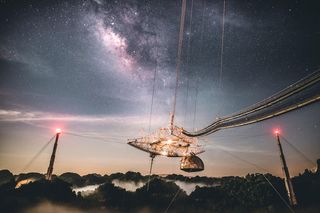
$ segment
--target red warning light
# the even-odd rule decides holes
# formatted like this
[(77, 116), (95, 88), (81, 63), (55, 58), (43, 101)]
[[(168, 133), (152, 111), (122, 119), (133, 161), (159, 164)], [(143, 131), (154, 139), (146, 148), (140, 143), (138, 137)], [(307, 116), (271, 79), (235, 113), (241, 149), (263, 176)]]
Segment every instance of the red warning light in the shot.
[(57, 134), (60, 134), (62, 132), (60, 128), (57, 128), (56, 131)]
[(279, 135), (280, 134), (280, 130), (279, 129), (275, 129), (274, 132), (274, 134)]

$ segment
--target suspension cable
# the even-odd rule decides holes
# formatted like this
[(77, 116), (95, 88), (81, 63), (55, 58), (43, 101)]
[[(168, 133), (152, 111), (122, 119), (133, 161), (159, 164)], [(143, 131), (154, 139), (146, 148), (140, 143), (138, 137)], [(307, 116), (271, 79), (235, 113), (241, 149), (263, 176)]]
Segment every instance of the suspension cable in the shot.
[[(177, 197), (182, 190), (179, 186), (177, 187), (179, 187), (177, 191), (174, 195), (169, 204), (165, 210), (164, 213), (167, 213), (169, 209), (170, 208)], [(188, 177), (186, 175), (185, 178), (183, 182), (185, 182)]]
[[(202, 63), (202, 59), (201, 55), (203, 50), (203, 46), (204, 28), (204, 17), (206, 6), (206, 1), (204, 0), (203, 1), (202, 15), (201, 26), (200, 40), (200, 44), (199, 59), (200, 63)], [(198, 101), (199, 86), (199, 82), (200, 80), (198, 76), (197, 76), (196, 80), (195, 95), (195, 99), (194, 108), (193, 119), (192, 126), (193, 132), (195, 129), (196, 117)]]
[(192, 128), (194, 132), (195, 130), (196, 116), (197, 111), (198, 93), (199, 93), (198, 90), (198, 86), (196, 86), (196, 91), (194, 92), (196, 92), (195, 97), (194, 112), (193, 119)]
[(110, 136), (112, 135), (104, 136), (96, 136), (93, 134), (74, 132), (75, 131), (70, 132), (72, 131), (64, 131), (64, 133), (75, 136), (91, 138), (97, 139), (112, 140), (120, 140), (118, 139), (122, 140), (128, 137), (131, 137), (129, 136)]
[(147, 184), (147, 191), (149, 191), (150, 180), (152, 172), (153, 164), (155, 156), (156, 155), (150, 154), (151, 161), (150, 164), (149, 174)]
[(318, 166), (313, 162), (315, 161), (313, 161), (309, 158), (301, 151), (295, 146), (287, 140), (284, 136), (280, 135), (281, 138), (294, 150), (298, 153), (307, 161), (312, 165), (315, 167)]
[[(156, 47), (156, 57), (157, 57), (156, 59), (154, 71), (153, 84), (152, 94), (151, 103), (150, 111), (149, 120), (149, 130), (148, 130), (150, 134), (151, 128), (151, 123), (152, 119), (153, 107), (154, 101), (155, 89), (157, 74), (157, 70), (158, 64), (157, 60), (158, 60), (157, 58), (158, 54), (158, 47)], [(158, 45), (157, 42), (158, 44), (157, 40), (158, 42), (157, 38), (157, 34), (156, 37), (156, 45)]]
[(182, 0), (182, 4), (180, 21), (180, 25), (179, 38), (177, 55), (176, 62), (176, 81), (174, 94), (173, 107), (172, 117), (171, 124), (175, 123), (174, 122), (174, 118), (176, 109), (176, 104), (177, 94), (179, 79), (179, 74), (181, 63), (181, 57), (183, 41), (184, 27), (185, 18), (186, 10), (186, 0)]
[(225, 121), (228, 120), (252, 113), (265, 108), (273, 105), (307, 88), (320, 81), (320, 74), (319, 70), (318, 70), (297, 82), (289, 86), (277, 93), (241, 111), (230, 116), (228, 116), (221, 118)]
[[(280, 105), (283, 101), (287, 101), (291, 96), (298, 94), (310, 87), (313, 86), (320, 81), (320, 72), (318, 71), (291, 85), (285, 89), (278, 93), (262, 101), (255, 105), (230, 116), (227, 116), (219, 119), (208, 126), (196, 132), (192, 133), (185, 131), (184, 130), (184, 134), (191, 136), (198, 136), (212, 133), (221, 129), (225, 128), (229, 128), (241, 126), (250, 124), (262, 121), (288, 112), (302, 107), (320, 100), (320, 94), (316, 94), (315, 96), (311, 97), (300, 97), (298, 102), (294, 103), (289, 103), (289, 105), (283, 106), (280, 109), (274, 110), (268, 113), (263, 112), (262, 110), (267, 108), (276, 104)], [(244, 115), (249, 115), (252, 117), (247, 117)], [(312, 93), (317, 93), (317, 91)]]
[(288, 208), (292, 213), (294, 213), (294, 211), (289, 204), (288, 204), (280, 193), (275, 187), (269, 180), (265, 175), (266, 174), (262, 174), (265, 179), (277, 194), (279, 197)]
[(223, 61), (224, 47), (224, 40), (225, 24), (226, 7), (226, 0), (224, 0), (223, 5), (222, 23), (221, 39), (220, 54), (220, 64), (219, 79), (218, 86), (219, 90), (221, 90), (222, 82), (223, 65)]
[[(225, 25), (226, 6), (226, 0), (223, 0), (223, 7), (222, 16), (221, 31), (221, 35), (220, 52), (220, 66), (218, 78), (218, 96), (221, 96), (222, 94), (222, 78), (223, 68), (224, 50)], [(222, 99), (220, 102), (219, 106), (218, 107), (217, 116), (218, 118), (220, 114), (223, 107), (223, 102), (226, 100)]]
[[(272, 188), (276, 193), (281, 200), (289, 210), (293, 213), (294, 213), (294, 211), (284, 198), (280, 193), (268, 179), (264, 174), (262, 174), (264, 178), (265, 178), (267, 182)], [(259, 169), (271, 174), (271, 172), (264, 168), (256, 164), (239, 157), (225, 150), (222, 150), (222, 151), (239, 160), (243, 162), (253, 166)]]
[(300, 102), (293, 104), (290, 105), (285, 108), (281, 108), (276, 111), (271, 112), (264, 115), (260, 115), (252, 118), (244, 117), (244, 118), (233, 121), (227, 122), (223, 122), (220, 120), (218, 120), (212, 124), (210, 126), (196, 132), (192, 133), (189, 132), (184, 130), (184, 134), (191, 137), (195, 137), (204, 135), (208, 135), (220, 130), (223, 129), (238, 127), (246, 125), (252, 124), (276, 117), (289, 112), (305, 106), (311, 104), (320, 100), (320, 94), (309, 98), (305, 98), (300, 101)]
[[(125, 143), (118, 141), (112, 141), (108, 139), (104, 138), (97, 137), (93, 136), (91, 136), (80, 134), (68, 132), (64, 132), (64, 134), (70, 135), (73, 136), (85, 138), (90, 139), (101, 141), (107, 143), (115, 143), (119, 144), (126, 145)], [(120, 137), (119, 140), (122, 140)]]
[(260, 116), (257, 118), (252, 120), (246, 119), (244, 120), (249, 120), (246, 122), (239, 122), (235, 124), (228, 125), (224, 125), (223, 127), (217, 129), (222, 129), (238, 127), (246, 125), (253, 124), (259, 122), (275, 117), (289, 112), (305, 106), (320, 100), (320, 95), (317, 95), (309, 99), (305, 99), (295, 104), (290, 105), (287, 107), (278, 111), (268, 114), (264, 116)]
[(292, 96), (298, 93), (320, 81), (320, 74), (319, 70), (318, 70), (297, 82), (289, 86), (277, 93), (245, 109), (231, 115), (223, 117), (218, 120), (223, 121), (227, 121), (233, 119), (238, 118), (242, 116), (248, 115), (263, 109), (271, 106), (278, 103), (283, 100), (287, 99)]
[[(156, 82), (158, 69), (158, 55), (159, 57), (158, 48), (158, 37), (157, 33), (155, 33), (156, 53), (155, 65), (154, 69), (153, 84), (152, 94), (151, 103), (149, 119), (149, 124), (148, 131), (150, 134), (151, 128), (152, 117), (154, 101), (155, 91)], [(159, 8), (161, 8), (160, 5), (161, 2), (159, 2)]]
[(55, 135), (51, 138), (50, 139), (47, 143), (44, 144), (44, 145), (35, 155), (27, 164), (23, 167), (22, 172), (26, 171), (30, 166), (39, 156), (48, 146), (51, 143), (55, 137)]
[(316, 75), (311, 75), (307, 77), (309, 78), (303, 79), (305, 81), (299, 81), (296, 83), (291, 85), (285, 89), (274, 95), (273, 95), (266, 99), (255, 104), (251, 107), (249, 107), (237, 113), (232, 114), (232, 115), (220, 118), (220, 121), (226, 121), (241, 117), (242, 116), (248, 115), (258, 111), (274, 105), (280, 102), (281, 101), (285, 100), (294, 95), (298, 93), (311, 86), (319, 81), (320, 81), (320, 72), (318, 73), (312, 73)]
[[(202, 57), (201, 57), (203, 46), (203, 42), (204, 24), (204, 15), (206, 8), (206, 2), (207, 1), (203, 0), (202, 11), (201, 29), (200, 38), (200, 57), (200, 63), (202, 63)], [(196, 121), (197, 107), (198, 103), (199, 85), (199, 77), (197, 77), (196, 82), (196, 87), (194, 105), (193, 117), (192, 126), (193, 132), (194, 130)]]
[[(189, 68), (190, 62), (190, 50), (192, 34), (193, 34), (192, 29), (193, 31), (192, 27), (193, 11), (193, 0), (191, 0), (190, 16), (189, 21), (189, 34), (187, 48), (187, 55), (185, 71), (187, 76), (189, 73), (187, 72), (191, 70)], [(188, 104), (189, 90), (189, 79), (188, 77), (186, 78), (187, 84), (187, 89), (186, 98), (185, 109), (184, 120), (184, 124), (186, 124), (188, 108)], [(191, 53), (192, 55), (192, 50)]]
[(320, 101), (320, 95), (316, 95), (308, 99), (303, 99), (302, 101), (295, 104), (290, 105), (287, 107), (278, 111), (262, 116), (260, 116), (256, 118), (251, 120), (247, 118), (243, 119), (246, 121), (244, 122), (235, 122), (235, 124), (224, 124), (217, 128), (211, 130), (210, 133), (216, 132), (217, 131), (221, 129), (224, 129), (238, 127), (246, 125), (253, 124), (259, 122), (278, 116), (289, 112), (313, 103), (319, 101)]

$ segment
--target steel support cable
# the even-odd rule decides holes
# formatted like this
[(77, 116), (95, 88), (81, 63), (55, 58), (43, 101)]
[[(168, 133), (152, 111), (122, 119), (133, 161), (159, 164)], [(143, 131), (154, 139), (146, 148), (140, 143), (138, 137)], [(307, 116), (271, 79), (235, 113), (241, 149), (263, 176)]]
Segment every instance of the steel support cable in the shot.
[[(219, 119), (217, 122), (227, 121), (236, 118), (253, 113), (257, 111), (273, 105), (291, 96), (316, 83), (320, 80), (320, 72), (316, 73), (314, 73), (310, 75), (296, 83), (290, 86), (276, 94), (262, 101), (255, 105), (230, 116), (224, 117)], [(215, 125), (217, 125), (215, 121), (214, 123), (203, 129), (201, 130), (204, 130), (210, 128)]]
[(193, 118), (192, 127), (193, 131), (195, 131), (195, 126), (196, 118), (197, 108), (197, 104), (198, 100), (197, 102), (198, 98), (198, 86), (196, 86), (195, 102), (194, 110), (194, 114)]
[[(267, 98), (269, 102), (263, 103), (264, 101), (258, 102), (262, 104), (259, 105), (254, 104), (257, 107), (250, 108), (250, 107), (245, 110), (230, 116), (222, 118), (219, 119), (220, 122), (225, 121), (226, 121), (246, 115), (253, 113), (257, 111), (273, 105), (291, 96), (316, 83), (320, 80), (320, 72), (316, 73), (312, 73), (316, 75), (311, 75), (307, 76), (310, 78), (304, 78), (303, 81), (300, 81), (288, 87), (275, 95), (270, 97), (271, 98)], [(204, 130), (211, 127), (212, 126), (216, 124), (214, 123), (203, 129)], [(279, 97), (276, 96), (278, 95)]]
[(287, 140), (284, 136), (280, 135), (281, 138), (294, 150), (298, 153), (307, 161), (315, 167), (318, 166), (313, 162), (315, 161), (313, 161), (309, 158), (301, 151), (295, 146)]
[(78, 132), (70, 130), (65, 130), (67, 131), (63, 131), (62, 133), (73, 134), (76, 136), (83, 136), (94, 137), (106, 139), (124, 139), (129, 138), (134, 136), (127, 135), (123, 135), (122, 133), (121, 135), (115, 134), (109, 134), (108, 132), (107, 136), (94, 136), (101, 133), (97, 132)]
[[(149, 124), (148, 131), (150, 134), (151, 128), (152, 117), (154, 101), (155, 89), (156, 81), (157, 77), (158, 61), (158, 55), (159, 57), (158, 48), (159, 44), (158, 43), (158, 37), (157, 33), (155, 33), (156, 49), (156, 55), (155, 64), (153, 80), (153, 85), (152, 94), (151, 103), (149, 119)], [(161, 8), (161, 1), (159, 1), (159, 8)]]
[[(211, 129), (215, 128), (222, 123), (226, 121), (241, 117), (241, 116), (248, 115), (271, 106), (284, 100), (289, 98), (291, 96), (296, 94), (320, 81), (320, 75), (319, 77), (320, 72), (319, 72), (315, 74), (317, 75), (308, 76), (310, 77), (306, 79), (302, 79), (304, 80), (303, 82), (299, 81), (298, 84), (296, 83), (279, 93), (277, 93), (281, 95), (279, 97), (275, 96), (272, 96), (270, 101), (263, 104), (252, 109), (249, 108), (248, 111), (243, 111), (237, 114), (223, 118), (221, 118), (214, 122), (210, 125), (196, 132), (192, 133), (185, 131), (183, 132), (188, 135), (191, 135), (198, 136), (204, 132), (206, 132)], [(290, 88), (294, 88), (293, 90)], [(288, 92), (286, 91), (289, 90)]]
[(224, 38), (225, 26), (225, 22), (226, 6), (226, 0), (224, 0), (223, 5), (222, 23), (221, 39), (220, 56), (220, 65), (219, 78), (218, 87), (220, 91), (221, 89), (222, 81), (223, 65), (223, 61), (224, 45)]
[(240, 121), (233, 123), (230, 122), (228, 123), (221, 122), (220, 120), (214, 123), (214, 126), (204, 129), (206, 130), (201, 130), (194, 133), (192, 133), (185, 131), (183, 133), (188, 136), (193, 137), (201, 136), (203, 135), (207, 135), (222, 129), (231, 128), (242, 126), (255, 123), (269, 119), (283, 114), (302, 107), (320, 100), (320, 94), (318, 94), (310, 98), (306, 98), (299, 101), (298, 103), (292, 104), (283, 109), (280, 109), (271, 113), (257, 117), (257, 118), (251, 120), (247, 117), (243, 117), (244, 121)]
[(245, 115), (249, 114), (258, 110), (265, 108), (281, 101), (286, 98), (287, 98), (316, 83), (320, 81), (320, 72), (318, 71), (295, 83), (287, 87), (281, 91), (272, 96), (257, 103), (252, 106), (232, 115), (226, 117), (222, 117), (221, 120), (228, 120)]
[(279, 111), (275, 112), (274, 113), (259, 117), (253, 120), (249, 120), (246, 122), (240, 122), (235, 124), (229, 125), (223, 125), (218, 129), (221, 129), (232, 128), (246, 125), (255, 123), (272, 118), (283, 114), (291, 111), (302, 107), (312, 103), (320, 100), (320, 95), (317, 95), (313, 97), (302, 101), (293, 105), (289, 106), (286, 108)]
[[(202, 18), (201, 22), (201, 26), (200, 43), (199, 60), (201, 64), (202, 60), (200, 59), (202, 59), (201, 55), (203, 50), (203, 45), (204, 27), (204, 17), (206, 6), (206, 2), (207, 1), (203, 0)], [(193, 132), (195, 129), (196, 116), (197, 110), (198, 99), (199, 87), (199, 78), (198, 76), (196, 80), (195, 97), (194, 110), (192, 126)], [(198, 74), (198, 73), (199, 72), (195, 73)]]
[(46, 143), (44, 145), (35, 155), (23, 168), (22, 171), (26, 171), (30, 166), (39, 156), (48, 146), (53, 140), (55, 138), (55, 134), (51, 139), (50, 137), (50, 140)]
[[(222, 95), (222, 80), (223, 66), (224, 48), (224, 40), (225, 24), (226, 6), (226, 0), (223, 0), (223, 4), (222, 19), (221, 28), (222, 26), (221, 32), (221, 36), (220, 53), (220, 67), (218, 79), (218, 95)], [(222, 105), (223, 100), (222, 100), (219, 107), (218, 108), (217, 117), (219, 117), (222, 107), (223, 103)]]
[[(232, 137), (236, 138), (238, 140), (242, 140), (256, 138), (264, 137), (268, 135), (270, 135), (270, 133), (262, 133), (264, 134), (254, 135), (245, 135), (247, 136), (243, 135), (239, 136), (234, 135), (236, 136), (231, 136)], [(213, 139), (215, 143), (222, 143), (224, 142), (220, 140), (232, 140), (232, 138), (230, 138), (230, 135), (229, 137), (218, 137), (218, 140), (214, 139)], [(214, 148), (213, 144), (207, 144), (211, 142), (207, 139), (201, 138), (202, 139), (199, 139), (203, 141), (207, 143), (200, 146), (205, 147), (209, 147), (210, 149), (210, 147)], [(243, 144), (242, 142), (241, 144)]]
[(150, 166), (148, 179), (147, 184), (147, 191), (149, 191), (149, 185), (152, 172), (153, 164), (155, 156), (156, 155), (150, 155), (151, 159), (151, 163)]
[(174, 123), (174, 119), (176, 108), (176, 104), (177, 94), (179, 79), (179, 74), (181, 63), (181, 57), (183, 40), (184, 26), (186, 10), (186, 0), (182, 0), (182, 4), (180, 22), (180, 28), (179, 35), (178, 48), (176, 62), (176, 83), (175, 87), (173, 105), (172, 120), (172, 124)]
[(188, 106), (189, 92), (189, 81), (187, 77), (187, 91), (186, 96), (185, 107), (184, 120), (184, 124), (185, 126), (187, 122), (187, 118)]
[[(148, 130), (150, 134), (151, 128), (151, 123), (152, 119), (153, 107), (154, 102), (155, 88), (157, 75), (158, 61), (157, 63), (158, 57), (158, 47), (156, 47), (156, 57), (157, 55), (156, 62), (154, 71), (153, 84), (152, 94), (151, 103), (150, 111), (149, 120), (149, 130)], [(157, 38), (157, 34), (156, 37), (156, 45), (158, 45)]]
[[(262, 175), (265, 179), (267, 182), (272, 188), (276, 193), (281, 200), (289, 210), (293, 213), (294, 213), (294, 211), (291, 207), (283, 197), (280, 193), (268, 179), (263, 173)], [(224, 152), (235, 158), (237, 158), (236, 159), (253, 166), (259, 169), (271, 174), (271, 172), (264, 168), (256, 164), (241, 158), (240, 157), (233, 154), (225, 150), (221, 150)]]
[[(151, 105), (149, 119), (149, 127), (148, 131), (150, 135), (151, 129), (151, 125), (153, 109), (154, 102), (155, 88), (157, 76), (158, 62), (158, 42), (157, 33), (156, 36), (156, 57), (154, 73), (153, 84), (152, 97), (151, 101)], [(153, 154), (151, 157), (151, 164), (150, 168), (149, 175), (147, 183), (147, 191), (149, 190), (149, 186), (150, 180), (152, 170), (153, 162), (155, 157)]]
[[(154, 175), (150, 175), (146, 183), (144, 184), (147, 185), (147, 191), (149, 191), (150, 187), (150, 182), (159, 177), (157, 176), (159, 175), (153, 174)], [(153, 176), (152, 178), (150, 177)]]
[[(98, 137), (91, 136), (78, 134), (76, 133), (64, 132), (64, 134), (78, 137), (90, 139), (97, 140), (108, 143), (114, 143), (119, 144), (126, 145), (126, 143), (124, 143), (116, 141), (110, 141), (110, 140)], [(120, 137), (119, 140), (122, 140)]]
[[(190, 50), (192, 34), (192, 28), (193, 10), (193, 0), (191, 0), (190, 16), (189, 21), (189, 34), (187, 46), (187, 56), (186, 63), (186, 67), (185, 71), (187, 75), (188, 73), (190, 60)], [(185, 106), (186, 106), (185, 110), (184, 119), (184, 124), (186, 124), (186, 120), (188, 108), (188, 104), (189, 90), (189, 80), (188, 76), (186, 80), (187, 82), (187, 88), (186, 101)], [(191, 53), (192, 55), (192, 50)]]
[(82, 133), (78, 133), (66, 131), (64, 132), (63, 133), (75, 136), (83, 137), (92, 138), (99, 139), (108, 140), (106, 139), (111, 140), (122, 140), (128, 137), (126, 136), (99, 136), (101, 137), (88, 134)]
[[(220, 129), (232, 128), (242, 126), (259, 122), (275, 117), (291, 111), (302, 107), (320, 100), (320, 95), (318, 95), (311, 98), (305, 100), (299, 103), (297, 103), (279, 111), (272, 114), (267, 115), (259, 117), (253, 120), (236, 124), (232, 125), (226, 125), (221, 127)], [(214, 132), (216, 131), (213, 131), (210, 133)]]
[(292, 213), (294, 213), (294, 210), (292, 208), (281, 195), (280, 193), (275, 187), (269, 180), (265, 175), (266, 174), (262, 174), (265, 179), (277, 194), (283, 202), (288, 208)]
[(217, 135), (219, 136), (215, 135), (214, 134), (213, 139), (225, 139), (232, 138), (230, 139), (234, 138), (245, 139), (249, 138), (254, 137), (266, 136), (270, 134), (269, 132), (263, 132), (259, 134), (250, 135), (246, 134), (242, 134), (228, 135)]
[[(175, 194), (174, 195), (169, 204), (165, 210), (164, 213), (167, 213), (169, 209), (170, 208), (177, 197), (179, 194), (181, 190), (182, 192), (182, 190), (178, 185), (179, 188)], [(185, 182), (188, 177), (186, 175), (185, 178), (183, 182)]]

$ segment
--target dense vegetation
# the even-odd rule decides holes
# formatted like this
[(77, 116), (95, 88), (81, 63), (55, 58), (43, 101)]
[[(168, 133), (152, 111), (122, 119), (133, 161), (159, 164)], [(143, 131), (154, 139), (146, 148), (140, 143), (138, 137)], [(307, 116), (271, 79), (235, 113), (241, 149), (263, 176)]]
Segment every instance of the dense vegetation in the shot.
[[(221, 178), (197, 177), (190, 178), (180, 175), (171, 175), (164, 177), (155, 176), (151, 177), (149, 188), (145, 185), (134, 192), (129, 192), (122, 188), (114, 186), (112, 180), (118, 179), (129, 181), (147, 181), (149, 176), (143, 176), (139, 173), (129, 172), (125, 174), (119, 173), (103, 176), (96, 174), (92, 174), (83, 176), (73, 173), (65, 173), (50, 182), (45, 180), (42, 175), (35, 173), (31, 173), (14, 176), (7, 169), (0, 171), (0, 206), (1, 212), (18, 212), (27, 207), (32, 206), (45, 200), (56, 203), (62, 203), (78, 207), (89, 211), (92, 207), (98, 207), (116, 210), (119, 212), (139, 212), (140, 209), (145, 208), (151, 209), (151, 212), (163, 212), (170, 204), (174, 196), (175, 198), (170, 207), (170, 212), (288, 212), (288, 210), (279, 197), (266, 180), (265, 177), (270, 181), (283, 197), (287, 199), (284, 183), (281, 178), (266, 174), (264, 178), (263, 174), (249, 174), (244, 177), (225, 177)], [(320, 208), (320, 174), (311, 172), (307, 170), (302, 174), (293, 178), (293, 183), (299, 204), (296, 211), (307, 212), (319, 212)], [(199, 182), (210, 184), (219, 183), (218, 185), (205, 187), (197, 187), (189, 196), (175, 184), (173, 180), (179, 180), (187, 182)], [(91, 184), (101, 184), (94, 193), (86, 197), (76, 194), (72, 191), (71, 186), (83, 186)], [(24, 185), (19, 188), (15, 188), (18, 181), (24, 178), (31, 178), (38, 180)]]

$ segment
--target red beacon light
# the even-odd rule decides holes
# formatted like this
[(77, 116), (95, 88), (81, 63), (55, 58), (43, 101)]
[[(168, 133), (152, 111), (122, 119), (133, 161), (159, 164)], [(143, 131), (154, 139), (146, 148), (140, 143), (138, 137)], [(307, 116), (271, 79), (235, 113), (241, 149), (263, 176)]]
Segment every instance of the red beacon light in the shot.
[(57, 134), (60, 134), (62, 132), (60, 128), (57, 128), (56, 131)]
[(279, 135), (280, 134), (280, 130), (279, 129), (275, 129), (274, 132), (274, 134)]

